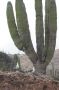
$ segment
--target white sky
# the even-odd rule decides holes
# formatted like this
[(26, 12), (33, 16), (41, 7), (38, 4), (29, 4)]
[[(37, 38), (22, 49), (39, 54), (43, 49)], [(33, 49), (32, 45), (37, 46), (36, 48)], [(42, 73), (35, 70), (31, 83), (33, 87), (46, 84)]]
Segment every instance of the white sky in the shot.
[[(18, 53), (19, 51), (14, 44), (11, 38), (8, 27), (7, 23), (6, 12), (6, 6), (8, 1), (11, 1), (14, 7), (15, 7), (15, 0), (2, 0), (0, 2), (0, 51), (3, 51), (9, 53)], [(25, 3), (28, 16), (29, 26), (31, 34), (32, 41), (35, 49), (36, 51), (36, 44), (35, 41), (36, 43), (35, 36), (35, 18), (36, 20), (35, 15), (34, 3), (36, 3), (34, 1), (36, 0), (24, 0), (24, 4)], [(56, 45), (56, 49), (58, 49), (59, 47), (59, 0), (56, 0), (57, 8), (57, 19), (58, 17), (57, 22), (57, 34)], [(43, 0), (43, 13), (44, 11), (44, 4), (45, 0)]]

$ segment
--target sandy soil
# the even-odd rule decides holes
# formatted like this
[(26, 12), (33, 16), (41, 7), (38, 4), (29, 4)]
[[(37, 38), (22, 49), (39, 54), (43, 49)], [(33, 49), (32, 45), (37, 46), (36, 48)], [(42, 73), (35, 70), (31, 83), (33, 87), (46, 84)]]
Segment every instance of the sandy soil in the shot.
[(59, 82), (52, 79), (45, 75), (41, 75), (37, 76), (32, 74), (25, 74), (18, 72), (0, 72), (0, 90), (59, 90)]

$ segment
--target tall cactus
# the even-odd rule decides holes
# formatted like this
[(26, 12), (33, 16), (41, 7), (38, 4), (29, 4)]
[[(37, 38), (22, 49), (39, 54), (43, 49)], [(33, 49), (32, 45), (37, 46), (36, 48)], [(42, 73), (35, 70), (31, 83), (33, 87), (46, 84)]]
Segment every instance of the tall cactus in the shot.
[[(33, 63), (37, 72), (45, 73), (46, 67), (50, 61), (53, 56), (55, 48), (56, 38), (57, 22), (57, 16), (56, 7), (55, 0), (46, 0), (45, 3), (45, 41), (44, 40), (44, 32), (43, 23), (43, 19), (42, 4), (42, 0), (35, 0), (35, 4), (36, 16), (36, 36), (37, 50), (37, 54), (35, 51), (32, 44), (30, 35), (28, 22), (27, 17), (25, 6), (23, 2), (23, 0), (16, 0), (15, 6), (16, 8), (16, 22), (15, 21), (14, 15), (13, 12), (13, 8), (11, 2), (8, 2), (7, 7), (7, 18), (9, 29), (11, 34), (11, 38), (12, 37), (15, 44), (18, 48), (19, 49), (24, 51), (29, 57)], [(44, 45), (44, 41), (45, 43)], [(17, 25), (16, 23), (17, 22)]]

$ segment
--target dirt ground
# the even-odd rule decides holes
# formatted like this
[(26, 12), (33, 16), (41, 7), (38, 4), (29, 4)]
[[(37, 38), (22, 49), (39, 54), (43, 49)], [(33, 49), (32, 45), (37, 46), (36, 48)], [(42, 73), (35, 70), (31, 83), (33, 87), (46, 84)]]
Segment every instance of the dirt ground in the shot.
[(59, 82), (49, 78), (47, 76), (43, 75), (35, 76), (37, 75), (29, 74), (25, 74), (18, 72), (0, 72), (0, 90), (59, 90)]

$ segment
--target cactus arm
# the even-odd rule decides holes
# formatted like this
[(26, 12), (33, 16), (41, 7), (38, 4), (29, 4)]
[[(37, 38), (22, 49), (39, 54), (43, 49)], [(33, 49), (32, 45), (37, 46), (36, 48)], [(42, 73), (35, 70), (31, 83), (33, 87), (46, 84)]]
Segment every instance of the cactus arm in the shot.
[[(28, 22), (27, 17), (25, 6), (23, 2), (23, 0), (16, 0), (16, 15), (17, 25), (19, 33), (19, 36), (22, 36), (20, 38), (22, 42), (22, 43), (24, 46), (23, 51), (25, 51), (25, 53), (29, 56), (32, 61), (33, 59), (33, 62), (37, 61), (37, 56), (34, 50), (31, 40), (30, 35)], [(34, 61), (34, 59), (35, 59), (35, 60)]]
[(45, 5), (45, 14), (46, 12), (45, 19), (45, 43), (46, 53), (45, 51), (46, 56), (46, 60), (47, 64), (49, 63), (53, 56), (55, 48), (56, 38), (57, 22), (57, 18), (56, 5), (55, 0), (46, 0)]
[(11, 2), (8, 2), (7, 7), (6, 14), (7, 12), (7, 20), (9, 28), (10, 33), (13, 40), (15, 44), (18, 48), (20, 48), (21, 51), (22, 47), (22, 46), (20, 42), (19, 41), (19, 35), (17, 29), (17, 28), (14, 17), (13, 10)]
[(29, 48), (29, 46), (32, 47), (32, 45), (30, 37), (29, 27), (28, 23), (27, 16), (25, 9), (25, 7), (23, 1), (24, 0), (16, 0), (16, 17), (18, 29), (19, 33), (21, 36), (22, 42), (24, 46), (24, 49), (28, 48), (27, 49)]
[(44, 45), (44, 33), (43, 24), (43, 20), (42, 7), (42, 0), (35, 0), (35, 4), (36, 16), (36, 39), (37, 47), (37, 51), (38, 57), (41, 62), (43, 61), (43, 57)]

